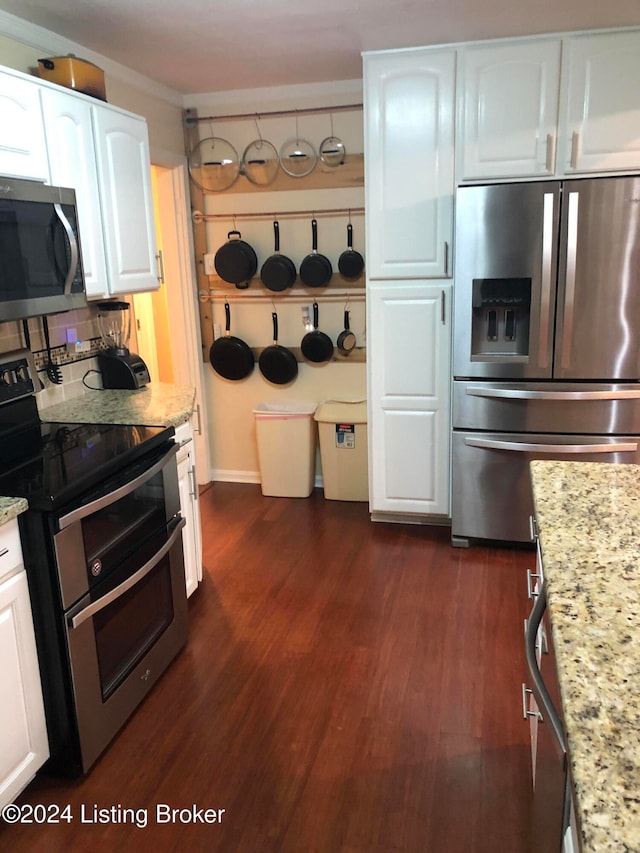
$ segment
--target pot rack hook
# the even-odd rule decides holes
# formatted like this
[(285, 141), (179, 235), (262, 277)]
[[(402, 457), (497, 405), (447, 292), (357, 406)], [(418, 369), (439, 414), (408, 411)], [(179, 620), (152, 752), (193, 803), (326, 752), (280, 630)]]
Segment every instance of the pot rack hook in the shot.
[(330, 134), (333, 139), (334, 136), (333, 115), (333, 114), (330, 110), (329, 117), (330, 115)]
[(259, 124), (259, 120), (260, 116), (256, 113), (254, 117), (254, 120), (258, 137), (260, 145), (262, 144), (263, 140), (260, 129)]

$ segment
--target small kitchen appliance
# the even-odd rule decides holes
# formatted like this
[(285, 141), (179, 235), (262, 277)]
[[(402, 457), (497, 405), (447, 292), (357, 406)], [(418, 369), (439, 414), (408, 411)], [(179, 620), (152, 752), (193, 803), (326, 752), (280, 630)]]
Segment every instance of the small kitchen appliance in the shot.
[(128, 350), (131, 328), (131, 320), (128, 303), (123, 301), (107, 301), (98, 303), (98, 325), (102, 339), (108, 349), (98, 354), (98, 361), (102, 376), (103, 388), (108, 389), (137, 389), (143, 387), (151, 380), (146, 365), (140, 356)]

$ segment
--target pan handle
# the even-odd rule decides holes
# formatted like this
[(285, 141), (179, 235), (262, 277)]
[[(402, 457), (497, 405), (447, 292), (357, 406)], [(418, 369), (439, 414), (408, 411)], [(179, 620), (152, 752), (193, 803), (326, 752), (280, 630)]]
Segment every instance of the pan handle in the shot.
[(279, 222), (275, 219), (273, 223), (274, 235), (274, 252), (279, 254), (280, 245)]
[(278, 317), (275, 311), (272, 313), (273, 329), (273, 346), (277, 345), (278, 339)]
[(344, 311), (344, 327), (345, 331), (350, 331), (349, 319), (349, 315), (350, 313), (348, 309)]
[(318, 303), (314, 301), (313, 306), (313, 322), (314, 330), (318, 330), (319, 320), (319, 312)]
[(230, 336), (231, 325), (230, 312), (230, 307), (228, 302), (225, 302), (225, 336)]
[(351, 223), (348, 223), (347, 228), (347, 244), (348, 250), (352, 250), (353, 246), (353, 227)]
[(312, 230), (312, 252), (317, 254), (317, 221), (314, 217), (311, 222)]

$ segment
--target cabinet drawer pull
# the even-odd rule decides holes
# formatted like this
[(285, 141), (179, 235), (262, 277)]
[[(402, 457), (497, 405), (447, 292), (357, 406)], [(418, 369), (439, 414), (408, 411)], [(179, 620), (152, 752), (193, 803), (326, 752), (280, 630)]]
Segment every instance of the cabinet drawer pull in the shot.
[(448, 275), (449, 257), (449, 244), (445, 240), (444, 247), (444, 272), (445, 276)]
[(569, 164), (572, 169), (577, 169), (577, 162), (579, 143), (579, 134), (576, 130), (572, 134), (571, 143), (570, 164)]
[(529, 710), (527, 707), (527, 702), (528, 696), (533, 694), (533, 691), (529, 688), (527, 688), (526, 684), (522, 682), (522, 699), (523, 719), (527, 719), (529, 717), (538, 717), (540, 716), (538, 711)]
[(8, 554), (9, 553), (9, 549), (5, 547), (0, 550), (0, 557), (2, 557)]
[(538, 538), (537, 524), (536, 520), (534, 516), (530, 515), (529, 518), (530, 533), (530, 537), (531, 541), (537, 542)]
[(554, 169), (555, 151), (555, 136), (552, 134), (547, 134), (546, 143), (546, 160), (545, 164), (547, 173), (553, 173)]
[(536, 598), (539, 593), (534, 591), (533, 586), (532, 579), (541, 580), (541, 575), (534, 572), (527, 568), (527, 595), (529, 600)]

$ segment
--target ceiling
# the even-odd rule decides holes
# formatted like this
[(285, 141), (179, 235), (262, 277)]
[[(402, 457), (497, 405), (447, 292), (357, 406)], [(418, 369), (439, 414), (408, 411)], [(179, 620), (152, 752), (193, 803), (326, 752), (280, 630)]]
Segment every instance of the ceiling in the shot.
[(640, 0), (434, 0), (0, 0), (0, 8), (95, 51), (183, 94), (362, 78), (360, 51), (594, 28), (640, 25)]

